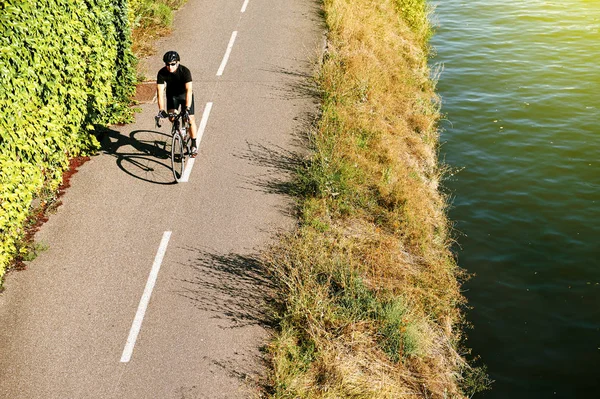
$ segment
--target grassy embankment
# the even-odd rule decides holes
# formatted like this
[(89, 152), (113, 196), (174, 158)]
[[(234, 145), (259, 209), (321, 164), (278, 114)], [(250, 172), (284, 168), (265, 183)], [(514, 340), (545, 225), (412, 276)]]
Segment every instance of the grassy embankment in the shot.
[(154, 53), (153, 45), (155, 40), (170, 33), (173, 21), (174, 11), (178, 10), (188, 0), (130, 0), (131, 17), (130, 21), (132, 28), (133, 51), (138, 59), (148, 56)]
[(429, 38), (432, 33), (427, 17), (429, 10), (425, 0), (324, 0), (324, 10), (328, 32), (328, 47), (316, 79), (322, 96), (322, 113), (318, 125), (309, 136), (311, 156), (297, 172), (295, 183), (300, 219), (298, 230), (285, 237), (269, 256), (268, 262), (279, 290), (275, 314), (278, 330), (268, 352), (272, 355), (271, 398), (440, 398), (463, 397), (485, 388), (488, 380), (482, 370), (470, 367), (460, 349), (464, 300), (459, 287), (466, 275), (457, 265), (450, 250), (452, 229), (445, 212), (449, 202), (439, 188), (445, 169), (437, 160), (439, 106), (427, 63)]

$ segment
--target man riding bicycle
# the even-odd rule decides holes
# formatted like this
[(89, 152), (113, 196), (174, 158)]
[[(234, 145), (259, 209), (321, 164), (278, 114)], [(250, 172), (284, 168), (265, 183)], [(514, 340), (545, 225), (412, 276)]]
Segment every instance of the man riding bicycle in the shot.
[[(197, 156), (196, 127), (194, 115), (194, 98), (192, 88), (192, 76), (190, 70), (186, 67), (180, 64), (180, 55), (175, 51), (169, 51), (164, 54), (163, 59), (165, 66), (159, 70), (157, 77), (157, 97), (159, 112), (158, 116), (162, 118), (168, 117), (168, 113), (173, 113), (181, 107), (181, 111), (189, 116), (190, 127), (189, 132), (191, 139), (191, 157)], [(165, 111), (165, 96), (166, 98), (166, 108), (169, 112)]]

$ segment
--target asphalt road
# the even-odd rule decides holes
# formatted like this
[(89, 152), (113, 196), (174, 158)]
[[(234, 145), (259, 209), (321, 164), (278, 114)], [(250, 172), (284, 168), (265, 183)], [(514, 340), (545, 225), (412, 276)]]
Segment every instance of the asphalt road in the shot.
[(273, 238), (274, 231), (292, 228), (291, 201), (285, 191), (288, 167), (293, 167), (294, 155), (304, 151), (298, 137), (316, 113), (317, 105), (304, 80), (323, 47), (323, 27), (316, 0), (190, 0), (176, 16), (174, 34), (158, 42), (158, 54), (145, 61), (150, 79), (162, 65), (161, 54), (174, 48), (193, 73), (197, 124), (205, 114), (205, 128), (188, 182), (173, 185), (165, 144), (170, 127), (154, 129), (155, 104), (144, 104), (135, 124), (113, 128), (103, 139), (103, 152), (84, 164), (74, 176), (58, 210), (35, 236), (37, 241), (49, 246), (25, 271), (9, 273), (0, 300), (0, 398), (254, 398), (265, 366), (261, 348), (269, 339), (263, 296), (271, 287), (255, 257)]

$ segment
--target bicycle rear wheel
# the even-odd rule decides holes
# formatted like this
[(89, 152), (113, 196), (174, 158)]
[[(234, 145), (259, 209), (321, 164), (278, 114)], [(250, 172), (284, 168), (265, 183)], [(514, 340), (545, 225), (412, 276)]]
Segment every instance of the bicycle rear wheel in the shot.
[(171, 157), (172, 169), (174, 177), (176, 182), (180, 181), (183, 175), (185, 167), (185, 161), (184, 144), (181, 136), (179, 133), (175, 133), (172, 138), (171, 153)]

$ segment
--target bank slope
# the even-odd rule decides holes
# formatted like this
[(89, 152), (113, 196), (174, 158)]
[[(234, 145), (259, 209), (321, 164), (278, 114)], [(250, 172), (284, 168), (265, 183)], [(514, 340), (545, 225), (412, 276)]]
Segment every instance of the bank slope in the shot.
[(308, 136), (312, 153), (298, 169), (294, 186), (298, 198), (299, 226), (295, 232), (282, 238), (281, 245), (269, 252), (268, 261), (279, 290), (275, 303), (275, 317), (279, 328), (270, 348), (273, 370), (269, 384), (273, 398), (385, 398), (418, 397), (435, 398), (464, 397), (487, 386), (486, 374), (469, 366), (459, 350), (463, 320), (461, 309), (465, 302), (460, 292), (460, 284), (466, 275), (457, 265), (451, 253), (451, 227), (446, 215), (447, 199), (439, 190), (444, 168), (437, 160), (439, 104), (427, 62), (429, 37), (428, 6), (424, 0), (326, 0), (323, 5), (328, 31), (327, 49), (315, 80), (322, 98), (322, 114), (317, 126)]

